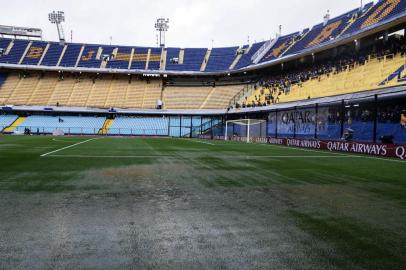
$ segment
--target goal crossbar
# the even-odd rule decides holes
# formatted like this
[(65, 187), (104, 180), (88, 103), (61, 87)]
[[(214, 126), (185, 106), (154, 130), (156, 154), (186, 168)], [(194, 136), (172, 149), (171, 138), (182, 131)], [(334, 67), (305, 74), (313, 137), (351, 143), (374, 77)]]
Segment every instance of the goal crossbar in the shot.
[(238, 120), (230, 120), (226, 121), (225, 131), (225, 135), (224, 137), (227, 142), (228, 138), (228, 128), (229, 124), (233, 124), (247, 127), (247, 143), (251, 142), (250, 141), (250, 130), (251, 126), (258, 125), (262, 124), (262, 123), (266, 122), (266, 120), (260, 119), (240, 119)]

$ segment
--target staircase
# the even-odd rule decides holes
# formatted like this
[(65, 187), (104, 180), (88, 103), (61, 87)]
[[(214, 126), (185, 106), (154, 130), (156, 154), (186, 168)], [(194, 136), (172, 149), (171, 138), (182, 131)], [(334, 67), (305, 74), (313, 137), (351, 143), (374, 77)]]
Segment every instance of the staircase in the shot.
[(13, 47), (14, 45), (14, 40), (12, 40), (9, 44), (7, 48), (4, 53), (6, 55), (8, 55)]
[(241, 53), (237, 54), (234, 60), (231, 65), (230, 64), (229, 70), (233, 70), (238, 63), (241, 58), (245, 53)]
[(31, 47), (33, 42), (31, 40), (28, 45), (25, 49), (25, 50), (18, 63), (20, 65), (21, 65), (30, 48)]
[(210, 99), (216, 89), (217, 88), (213, 87), (208, 95), (202, 104), (199, 109), (203, 109), (207, 103)]
[(23, 123), (26, 119), (26, 117), (18, 117), (11, 125), (3, 130), (4, 133), (13, 133), (16, 128)]
[(254, 64), (258, 64), (260, 61), (269, 51), (276, 43), (279, 39), (279, 34), (275, 39), (267, 41), (252, 57), (251, 60), (252, 60)]
[(135, 49), (133, 48), (132, 47), (130, 59), (128, 66), (128, 69), (131, 69), (131, 67), (134, 56)]
[(163, 71), (166, 69), (166, 63), (167, 55), (167, 51), (164, 47), (162, 50), (160, 64), (160, 70)]
[[(98, 53), (97, 57), (96, 55), (96, 60), (98, 56), (99, 57), (98, 60), (102, 60), (101, 63), (100, 68), (106, 68), (107, 64), (109, 60), (109, 58), (103, 59), (102, 58), (102, 54), (103, 50), (100, 46)], [(116, 47), (111, 54), (115, 57), (117, 54), (118, 49)], [(99, 54), (100, 51), (100, 56)]]
[(178, 64), (183, 64), (184, 62), (184, 55), (185, 51), (184, 49), (180, 49), (179, 53)]
[(98, 134), (101, 135), (107, 135), (109, 130), (112, 125), (114, 121), (114, 119), (106, 119), (104, 123), (102, 128), (99, 130)]
[(209, 49), (208, 49), (204, 58), (203, 62), (201, 66), (200, 71), (205, 71), (207, 65), (211, 54), (211, 51), (213, 50)]
[(151, 53), (151, 49), (148, 49), (147, 58), (145, 68), (145, 70), (148, 70), (149, 66), (149, 64)]
[(49, 49), (50, 45), (50, 43), (47, 43), (47, 44), (39, 61), (37, 64), (39, 66), (41, 65), (43, 60)]
[(101, 47), (99, 47), (96, 55), (96, 59), (95, 57), (96, 60), (100, 60), (103, 52), (103, 48)]
[(59, 58), (57, 63), (56, 66), (57, 67), (59, 66), (64, 56), (67, 49), (67, 45), (64, 45), (64, 47)]
[(78, 67), (79, 64), (83, 54), (83, 52), (85, 48), (85, 46), (82, 46), (78, 57), (75, 64), (75, 68)]

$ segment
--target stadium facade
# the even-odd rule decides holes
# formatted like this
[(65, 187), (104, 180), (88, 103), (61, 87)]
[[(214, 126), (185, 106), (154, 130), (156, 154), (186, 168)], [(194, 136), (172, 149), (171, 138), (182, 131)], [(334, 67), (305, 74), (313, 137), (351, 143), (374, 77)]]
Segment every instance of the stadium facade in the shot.
[(157, 136), (220, 138), (226, 136), (238, 138), (247, 136), (247, 127), (232, 124), (225, 127), (226, 121), (234, 119), (262, 119), (266, 121), (251, 128), (251, 138), (274, 138), (335, 141), (343, 139), (373, 143), (406, 144), (406, 85), (405, 56), (406, 0), (382, 0), (375, 3), (370, 3), (334, 18), (328, 18), (322, 23), (295, 33), (279, 36), (272, 40), (248, 45), (219, 48), (158, 48), (94, 44), (62, 43), (20, 39), (0, 38), (0, 131), (6, 133), (63, 134)]

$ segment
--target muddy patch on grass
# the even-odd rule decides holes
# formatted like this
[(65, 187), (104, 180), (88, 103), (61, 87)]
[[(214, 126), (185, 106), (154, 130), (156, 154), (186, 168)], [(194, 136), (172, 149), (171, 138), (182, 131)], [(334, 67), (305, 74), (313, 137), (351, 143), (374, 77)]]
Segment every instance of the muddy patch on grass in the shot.
[(190, 177), (191, 168), (184, 164), (170, 163), (172, 164), (160, 164), (159, 166), (146, 164), (126, 166), (93, 170), (88, 170), (79, 174), (75, 183), (79, 188), (88, 185), (96, 185), (102, 188), (109, 188), (112, 186), (127, 190), (143, 188), (151, 188), (157, 185), (166, 185), (170, 182), (183, 181), (181, 180)]

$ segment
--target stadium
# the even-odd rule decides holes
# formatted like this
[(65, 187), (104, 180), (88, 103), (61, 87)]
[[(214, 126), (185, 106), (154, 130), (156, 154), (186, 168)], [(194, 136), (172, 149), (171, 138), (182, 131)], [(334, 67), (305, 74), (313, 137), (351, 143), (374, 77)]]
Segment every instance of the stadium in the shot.
[(297, 32), (282, 33), (282, 28), (272, 39), (225, 47), (186, 47), (166, 46), (165, 39), (171, 21), (163, 17), (156, 20), (157, 46), (98, 44), (68, 41), (64, 33), (65, 14), (61, 11), (50, 11), (49, 22), (57, 26), (59, 41), (43, 39), (42, 29), (0, 24), (0, 269), (405, 269), (406, 263), (406, 35), (406, 0), (380, 0), (350, 7), (343, 14), (327, 15), (314, 26), (297, 26)]

